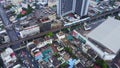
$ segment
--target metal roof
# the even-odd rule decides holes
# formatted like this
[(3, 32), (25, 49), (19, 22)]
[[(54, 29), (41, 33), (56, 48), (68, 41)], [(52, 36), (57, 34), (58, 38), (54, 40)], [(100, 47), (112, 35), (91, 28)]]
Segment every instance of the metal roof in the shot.
[(106, 47), (111, 50), (115, 53), (117, 53), (120, 48), (120, 21), (110, 17), (99, 26), (92, 31), (88, 34), (88, 37), (93, 39), (94, 40), (95, 40), (100, 43), (104, 45)]

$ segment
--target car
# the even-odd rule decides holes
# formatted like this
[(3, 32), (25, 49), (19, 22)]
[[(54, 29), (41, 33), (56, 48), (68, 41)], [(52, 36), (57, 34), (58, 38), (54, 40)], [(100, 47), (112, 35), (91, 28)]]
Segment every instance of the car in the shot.
[(106, 9), (104, 7), (101, 6), (98, 8), (102, 9)]

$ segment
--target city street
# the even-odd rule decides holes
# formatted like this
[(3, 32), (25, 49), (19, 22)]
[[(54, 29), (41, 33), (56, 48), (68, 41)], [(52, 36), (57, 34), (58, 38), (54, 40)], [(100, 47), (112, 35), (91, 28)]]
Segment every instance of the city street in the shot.
[[(11, 23), (8, 18), (6, 14), (4, 9), (3, 8), (1, 4), (0, 5), (0, 16), (3, 22), (4, 26), (8, 26), (12, 24)], [(9, 37), (10, 37), (11, 42), (16, 42), (14, 41), (18, 40), (17, 34), (16, 33), (12, 26), (11, 26), (5, 30), (7, 31)]]
[(104, 21), (106, 20), (104, 19), (100, 19), (102, 20), (98, 20), (89, 24), (89, 25), (92, 29), (90, 30), (92, 30), (98, 26)]
[(34, 59), (31, 55), (27, 50), (25, 47), (24, 49), (23, 49), (16, 51), (16, 54), (19, 54), (17, 55), (19, 59), (21, 59), (22, 62), (25, 67), (30, 68), (38, 68), (38, 64), (39, 65)]

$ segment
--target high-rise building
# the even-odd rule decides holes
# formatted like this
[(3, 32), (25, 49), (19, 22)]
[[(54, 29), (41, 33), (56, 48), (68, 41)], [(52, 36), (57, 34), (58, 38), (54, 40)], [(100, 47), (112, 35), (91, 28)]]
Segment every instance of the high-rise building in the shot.
[(88, 11), (89, 3), (90, 0), (76, 0), (76, 4), (74, 5), (76, 5), (74, 10), (76, 11), (74, 12), (80, 16), (84, 16), (87, 15)]
[(57, 15), (59, 16), (63, 16), (72, 12), (73, 10), (73, 1), (75, 0), (58, 0), (57, 5)]
[(87, 15), (89, 3), (89, 0), (58, 0), (57, 7), (57, 15), (59, 16), (63, 16), (70, 13), (75, 13), (79, 15), (80, 16), (82, 16)]

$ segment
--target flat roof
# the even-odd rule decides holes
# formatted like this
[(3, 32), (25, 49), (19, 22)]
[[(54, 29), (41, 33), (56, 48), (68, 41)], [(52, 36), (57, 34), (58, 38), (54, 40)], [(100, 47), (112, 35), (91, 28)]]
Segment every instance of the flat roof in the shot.
[(115, 19), (111, 17), (107, 17), (109, 18), (100, 25), (88, 34), (87, 36), (92, 39), (100, 43), (115, 53), (117, 53), (120, 48), (120, 21)]

